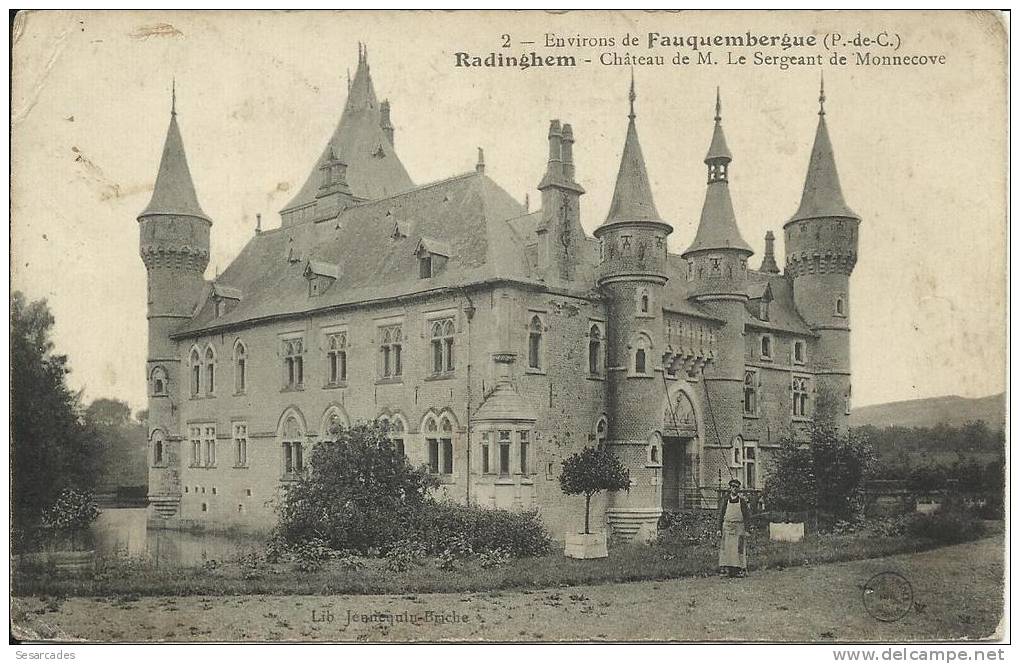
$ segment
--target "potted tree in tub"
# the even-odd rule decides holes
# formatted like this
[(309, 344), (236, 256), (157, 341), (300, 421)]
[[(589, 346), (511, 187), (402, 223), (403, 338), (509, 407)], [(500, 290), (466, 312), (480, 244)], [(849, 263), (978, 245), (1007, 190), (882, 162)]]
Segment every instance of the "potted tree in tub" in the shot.
[(585, 495), (585, 510), (584, 531), (580, 533), (566, 533), (565, 556), (582, 559), (603, 558), (608, 556), (606, 534), (604, 530), (592, 534), (590, 528), (590, 505), (592, 497), (602, 491), (616, 491), (630, 488), (629, 472), (609, 449), (602, 447), (588, 447), (563, 461), (563, 469), (559, 478), (561, 489), (566, 495)]

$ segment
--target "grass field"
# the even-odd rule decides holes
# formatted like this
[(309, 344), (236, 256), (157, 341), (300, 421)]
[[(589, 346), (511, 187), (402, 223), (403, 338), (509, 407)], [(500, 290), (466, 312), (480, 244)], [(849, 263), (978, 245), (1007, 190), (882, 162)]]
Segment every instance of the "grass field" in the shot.
[[(969, 543), (888, 557), (781, 568), (782, 559), (757, 557), (774, 568), (754, 571), (745, 579), (691, 578), (548, 588), (421, 594), (321, 595), (256, 595), (164, 597), (17, 597), (12, 600), (12, 634), (23, 639), (153, 642), (293, 641), (352, 642), (451, 641), (656, 641), (889, 642), (907, 642), (989, 638), (999, 627), (1002, 616), (1004, 560), (1001, 534)], [(867, 613), (861, 590), (874, 574), (892, 570), (911, 581), (914, 603), (901, 619), (886, 624)], [(552, 561), (531, 561), (531, 582), (555, 571), (578, 578), (585, 574), (600, 579), (634, 573), (609, 571), (621, 561), (654, 560), (648, 548), (647, 559), (614, 552), (615, 561), (550, 567)], [(805, 554), (823, 556), (818, 542), (805, 544), (793, 560), (803, 564)], [(528, 575), (528, 563), (494, 572), (499, 580), (512, 571)], [(458, 580), (462, 573), (444, 573), (447, 587), (468, 584)], [(411, 577), (423, 584), (434, 572), (419, 570)], [(824, 555), (836, 555), (837, 541), (829, 541)], [(655, 573), (679, 569), (659, 566)], [(477, 582), (476, 573), (465, 574)]]
[[(270, 564), (250, 559), (244, 563), (243, 551), (232, 561), (211, 561), (200, 567), (155, 569), (140, 559), (107, 561), (93, 574), (80, 578), (58, 575), (44, 568), (15, 568), (12, 591), (15, 596), (118, 596), (125, 597), (209, 595), (352, 595), (491, 591), (518, 588), (546, 588), (705, 576), (716, 573), (717, 550), (714, 544), (688, 545), (632, 545), (613, 546), (607, 559), (583, 561), (565, 558), (559, 549), (538, 558), (515, 559), (497, 567), (483, 567), (477, 559), (468, 559), (447, 570), (429, 559), (405, 571), (388, 570), (383, 559), (361, 559), (362, 567), (352, 569), (332, 561), (315, 570), (298, 570), (291, 564)], [(749, 570), (779, 570), (789, 567), (872, 558), (929, 550), (940, 546), (936, 542), (908, 537), (872, 537), (810, 534), (799, 544), (771, 542), (761, 532), (752, 534), (749, 545)], [(1001, 532), (1002, 524), (992, 526)]]

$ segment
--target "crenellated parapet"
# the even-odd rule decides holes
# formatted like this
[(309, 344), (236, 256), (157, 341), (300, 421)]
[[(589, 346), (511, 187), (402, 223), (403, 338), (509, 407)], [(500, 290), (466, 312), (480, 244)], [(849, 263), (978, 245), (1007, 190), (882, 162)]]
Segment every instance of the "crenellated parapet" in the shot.
[(808, 275), (840, 274), (850, 276), (857, 262), (857, 253), (853, 251), (847, 251), (839, 252), (830, 250), (824, 252), (816, 251), (812, 252), (806, 251), (787, 255), (785, 270), (788, 275), (795, 278)]

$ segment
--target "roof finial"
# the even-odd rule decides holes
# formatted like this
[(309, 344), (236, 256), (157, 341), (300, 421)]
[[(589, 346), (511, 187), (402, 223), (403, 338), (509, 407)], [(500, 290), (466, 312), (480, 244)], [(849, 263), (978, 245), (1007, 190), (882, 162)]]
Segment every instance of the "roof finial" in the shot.
[(820, 76), (820, 89), (819, 104), (820, 108), (818, 113), (821, 117), (825, 115), (824, 102), (825, 104), (824, 81), (824, 76), (823, 72)]
[(175, 81), (175, 77), (172, 77), (172, 104), (171, 113), (174, 117), (176, 114), (176, 104)]
[(261, 225), (261, 213), (257, 213), (256, 218), (257, 222), (255, 232), (257, 234), (261, 234), (262, 230)]
[(631, 78), (629, 96), (630, 107), (630, 111), (628, 116), (632, 121), (636, 116), (634, 108), (634, 104), (636, 97), (635, 87), (634, 72), (633, 64), (631, 67)]
[(485, 169), (484, 153), (482, 147), (478, 147), (477, 150), (478, 156), (476, 165), (475, 169), (478, 174), (484, 173)]
[(347, 69), (347, 88), (348, 94), (350, 93), (351, 85), (351, 76), (349, 66)]
[(717, 92), (715, 110), (715, 116), (714, 120), (717, 125), (721, 123), (721, 100), (720, 89), (717, 85)]

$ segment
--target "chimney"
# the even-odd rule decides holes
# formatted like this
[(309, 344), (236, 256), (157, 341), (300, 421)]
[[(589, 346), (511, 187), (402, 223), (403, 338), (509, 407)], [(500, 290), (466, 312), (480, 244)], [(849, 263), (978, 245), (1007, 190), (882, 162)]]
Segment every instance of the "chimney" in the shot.
[(477, 161), (475, 169), (477, 173), (482, 174), (485, 172), (485, 165), (483, 147), (477, 147), (478, 155)]
[(780, 272), (775, 258), (774, 249), (775, 236), (770, 229), (765, 236), (765, 253), (761, 264), (760, 271), (765, 273), (774, 274), (779, 274)]
[(380, 126), (392, 147), (394, 144), (394, 128), (391, 122), (390, 115), (390, 103), (388, 100), (384, 100), (380, 106), (380, 111), (381, 115)]
[(561, 152), (563, 167), (563, 176), (569, 182), (574, 182), (574, 165), (573, 160), (572, 147), (574, 140), (572, 132), (572, 128), (570, 124), (564, 124), (562, 128), (562, 137)]
[(256, 216), (257, 221), (256, 230), (255, 228), (256, 235), (261, 234), (262, 231), (261, 226), (261, 213), (257, 213)]
[(547, 177), (554, 179), (558, 179), (562, 173), (562, 132), (561, 125), (559, 120), (551, 120), (548, 134), (549, 146), (549, 158), (547, 170)]

